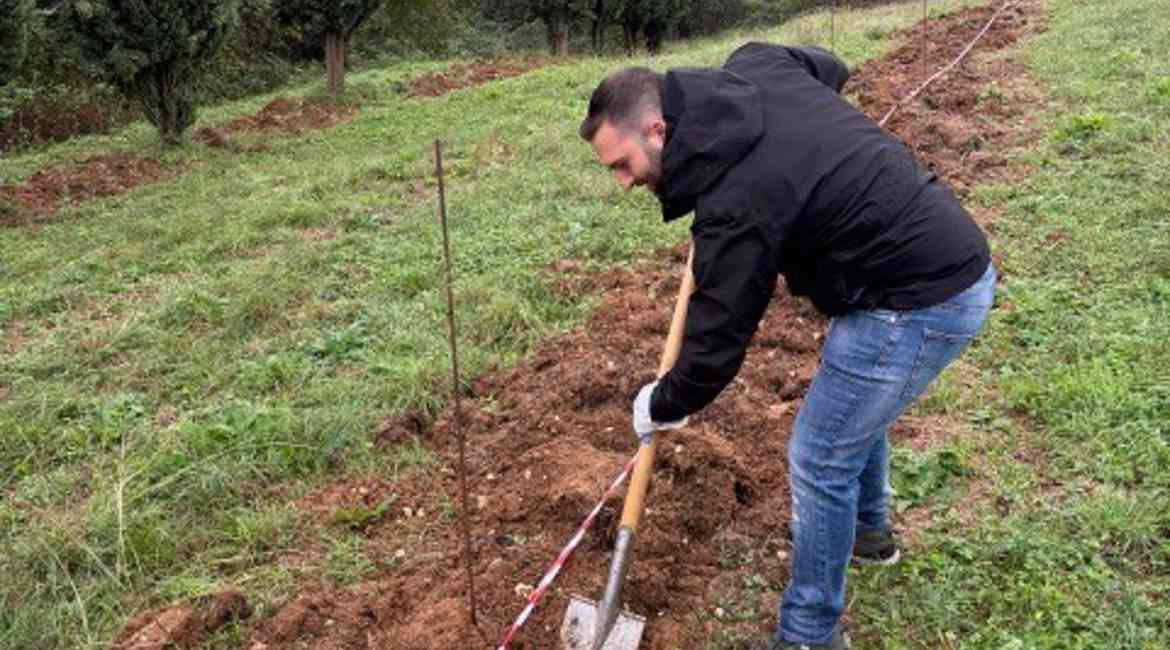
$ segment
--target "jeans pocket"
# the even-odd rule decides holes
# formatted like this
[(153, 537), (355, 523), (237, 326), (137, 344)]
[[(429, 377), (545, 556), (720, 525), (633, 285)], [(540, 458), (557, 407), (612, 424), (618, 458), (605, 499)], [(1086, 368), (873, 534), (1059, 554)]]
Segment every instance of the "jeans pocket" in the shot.
[(927, 328), (924, 332), (920, 349), (904, 388), (902, 400), (912, 400), (923, 392), (934, 379), (968, 347), (975, 335), (947, 333)]

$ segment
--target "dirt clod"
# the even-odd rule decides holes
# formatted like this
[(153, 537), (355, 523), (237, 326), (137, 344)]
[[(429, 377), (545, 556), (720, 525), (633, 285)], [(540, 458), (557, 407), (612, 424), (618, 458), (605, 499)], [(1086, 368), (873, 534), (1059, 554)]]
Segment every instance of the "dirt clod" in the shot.
[(160, 650), (176, 648), (185, 650), (198, 647), (213, 633), (229, 623), (246, 619), (251, 616), (252, 610), (245, 596), (237, 591), (225, 591), (208, 598), (197, 604), (188, 604), (149, 611), (134, 617), (124, 628), (115, 641), (114, 650)]

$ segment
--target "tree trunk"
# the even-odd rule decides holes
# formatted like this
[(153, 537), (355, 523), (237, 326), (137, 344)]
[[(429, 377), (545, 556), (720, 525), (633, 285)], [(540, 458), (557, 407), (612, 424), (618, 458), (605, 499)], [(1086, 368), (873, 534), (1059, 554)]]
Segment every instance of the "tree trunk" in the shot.
[(608, 26), (608, 21), (605, 13), (606, 9), (604, 0), (595, 0), (593, 10), (591, 37), (592, 48), (595, 54), (600, 54), (602, 50), (605, 33)]
[(637, 26), (636, 28), (627, 23), (623, 25), (624, 43), (625, 49), (627, 56), (631, 57), (635, 54), (638, 32)]
[(648, 54), (655, 55), (659, 53), (664, 36), (663, 25), (656, 19), (652, 19), (645, 25), (644, 30)]
[(569, 51), (569, 40), (570, 18), (565, 12), (559, 11), (555, 11), (546, 17), (546, 26), (549, 45), (551, 53), (556, 56), (567, 56)]
[(156, 128), (164, 145), (173, 146), (182, 144), (184, 131), (193, 121), (193, 107), (185, 88), (180, 87), (179, 81), (173, 70), (163, 67), (158, 67), (143, 75), (137, 85), (137, 93), (141, 101), (147, 118)]
[(341, 94), (344, 89), (345, 61), (346, 42), (340, 33), (328, 33), (325, 37), (325, 51), (328, 91), (331, 96), (336, 97)]
[(642, 30), (644, 22), (642, 15), (637, 9), (627, 6), (621, 17), (621, 22), (623, 29), (624, 43), (627, 56), (634, 56), (637, 46), (637, 42), (639, 34)]

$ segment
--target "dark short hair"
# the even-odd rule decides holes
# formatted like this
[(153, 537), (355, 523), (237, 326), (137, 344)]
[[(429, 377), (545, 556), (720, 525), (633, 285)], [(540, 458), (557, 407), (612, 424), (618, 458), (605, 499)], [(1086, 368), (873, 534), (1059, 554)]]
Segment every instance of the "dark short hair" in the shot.
[(661, 110), (661, 95), (665, 76), (646, 67), (631, 67), (613, 73), (600, 83), (591, 96), (587, 116), (579, 128), (579, 134), (586, 142), (591, 142), (603, 123), (608, 120), (618, 126), (630, 126), (647, 109)]

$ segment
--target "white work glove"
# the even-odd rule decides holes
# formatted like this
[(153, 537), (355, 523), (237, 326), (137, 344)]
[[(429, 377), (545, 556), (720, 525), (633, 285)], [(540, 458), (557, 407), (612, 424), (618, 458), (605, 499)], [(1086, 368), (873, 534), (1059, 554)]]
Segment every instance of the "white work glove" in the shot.
[(651, 420), (650, 408), (651, 396), (658, 382), (654, 381), (642, 387), (633, 403), (633, 428), (639, 439), (640, 444), (647, 444), (652, 440), (654, 431), (672, 430), (680, 428), (686, 425), (689, 417), (684, 417), (676, 421), (663, 423)]

